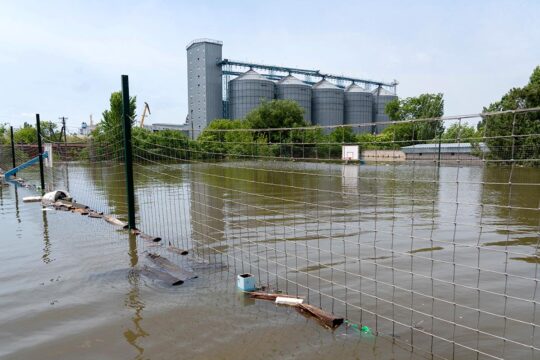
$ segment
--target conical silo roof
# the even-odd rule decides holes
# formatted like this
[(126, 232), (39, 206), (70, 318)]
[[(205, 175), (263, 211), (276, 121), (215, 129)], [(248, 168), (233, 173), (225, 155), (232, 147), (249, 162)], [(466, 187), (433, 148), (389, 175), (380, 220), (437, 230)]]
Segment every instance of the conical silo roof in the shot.
[(350, 84), (345, 90), (345, 92), (351, 93), (354, 92), (360, 92), (365, 93), (363, 92), (368, 92), (368, 91), (355, 83)]
[(313, 85), (313, 89), (339, 89), (337, 90), (341, 89), (335, 85), (324, 79), (320, 81)]
[(287, 75), (289, 76), (284, 77), (278, 81), (278, 84), (281, 85), (297, 85), (310, 86), (299, 79), (292, 75)]
[(272, 81), (267, 79), (254, 70), (252, 69), (248, 70), (248, 71), (234, 79), (233, 80), (255, 80)]
[(375, 95), (384, 96), (395, 96), (395, 94), (381, 87), (379, 87), (375, 89), (371, 92)]

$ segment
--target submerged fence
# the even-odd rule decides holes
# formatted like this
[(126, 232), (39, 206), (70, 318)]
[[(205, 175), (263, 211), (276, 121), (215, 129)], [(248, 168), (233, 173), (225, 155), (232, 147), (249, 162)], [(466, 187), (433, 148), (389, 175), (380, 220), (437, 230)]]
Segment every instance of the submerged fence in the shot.
[[(540, 358), (539, 272), (540, 218), (540, 109), (524, 110), (432, 119), (408, 120), (379, 136), (360, 135), (373, 124), (276, 129), (207, 129), (194, 141), (175, 132), (154, 133), (134, 128), (131, 136), (136, 227), (207, 260), (225, 265), (234, 273), (252, 272), (262, 286), (305, 297), (307, 302), (372, 328), (380, 335), (389, 336), (402, 345), (436, 358)], [(73, 154), (56, 150), (53, 167), (45, 171), (47, 187), (66, 187), (77, 200), (100, 210), (128, 219), (128, 201), (126, 195), (125, 143), (123, 126), (120, 122), (94, 137), (80, 152), (85, 161), (73, 161)], [(455, 138), (421, 140), (419, 132), (438, 128), (439, 124), (456, 129)], [(1, 146), (0, 167), (7, 169), (11, 161), (9, 145)], [(478, 133), (462, 135), (463, 124), (482, 122)], [(359, 146), (360, 159), (342, 159), (355, 156), (343, 152), (343, 146)], [(25, 170), (20, 176), (30, 175), (34, 170)]]

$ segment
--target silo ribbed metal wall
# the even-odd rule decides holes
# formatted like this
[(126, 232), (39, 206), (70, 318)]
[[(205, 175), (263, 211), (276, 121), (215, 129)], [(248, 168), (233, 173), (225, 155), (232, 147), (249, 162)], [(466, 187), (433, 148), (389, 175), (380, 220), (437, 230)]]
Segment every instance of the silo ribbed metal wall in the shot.
[(315, 125), (327, 126), (325, 125), (339, 125), (343, 124), (344, 106), (344, 99), (343, 90), (339, 89), (320, 89), (312, 88), (312, 123)]
[(296, 101), (304, 110), (304, 120), (309, 123), (311, 123), (312, 111), (312, 93), (310, 85), (286, 84), (279, 84), (279, 82), (276, 86), (276, 94), (277, 99), (286, 99)]
[[(369, 92), (346, 92), (344, 94), (344, 107), (345, 111), (344, 122), (346, 124), (371, 124), (373, 121), (373, 95)], [(372, 126), (356, 126), (351, 129), (356, 133), (372, 133)]]
[(269, 80), (252, 80), (236, 79), (229, 82), (229, 99), (230, 103), (229, 108), (229, 112), (231, 119), (239, 119), (243, 118), (252, 110), (260, 105), (263, 100), (270, 100), (274, 99), (275, 91), (275, 86), (273, 82)]
[(374, 95), (374, 101), (375, 121), (376, 125), (375, 127), (377, 133), (380, 133), (391, 124), (378, 124), (381, 122), (386, 122), (391, 121), (387, 114), (386, 116), (385, 109), (386, 105), (391, 101), (398, 98), (394, 95), (380, 95), (378, 96)]

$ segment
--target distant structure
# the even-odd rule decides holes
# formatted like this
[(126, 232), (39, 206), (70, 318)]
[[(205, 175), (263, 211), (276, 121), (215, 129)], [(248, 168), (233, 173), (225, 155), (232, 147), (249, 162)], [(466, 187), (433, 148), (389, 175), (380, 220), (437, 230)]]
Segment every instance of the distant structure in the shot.
[(405, 155), (405, 160), (429, 160), (431, 161), (440, 159), (441, 161), (448, 160), (456, 160), (481, 161), (482, 154), (489, 152), (489, 149), (485, 143), (479, 143), (475, 144), (469, 143), (443, 143), (439, 144), (435, 143), (433, 144), (419, 144), (410, 146), (402, 147), (401, 150)]
[(219, 64), (222, 60), (222, 41), (207, 39), (199, 39), (191, 42), (186, 46), (187, 56), (188, 82), (188, 107), (189, 111), (187, 116), (188, 122), (193, 124), (193, 130), (197, 135), (214, 119), (223, 117), (222, 90), (222, 68)]
[(89, 124), (83, 121), (81, 124), (81, 126), (79, 129), (79, 135), (88, 136), (96, 129), (96, 125), (94, 125), (92, 115), (90, 115), (89, 120)]
[(304, 109), (304, 118), (309, 124), (322, 125), (363, 124), (352, 127), (355, 132), (378, 133), (386, 127), (389, 120), (384, 111), (386, 104), (397, 97), (396, 90), (398, 83), (394, 81), (390, 83), (322, 73), (318, 70), (314, 70), (241, 62), (222, 58), (222, 41), (206, 39), (197, 39), (187, 44), (188, 96), (188, 111), (185, 129), (191, 130), (193, 136), (198, 136), (209, 123), (217, 118), (242, 119), (263, 101), (275, 99), (289, 99), (297, 102)]

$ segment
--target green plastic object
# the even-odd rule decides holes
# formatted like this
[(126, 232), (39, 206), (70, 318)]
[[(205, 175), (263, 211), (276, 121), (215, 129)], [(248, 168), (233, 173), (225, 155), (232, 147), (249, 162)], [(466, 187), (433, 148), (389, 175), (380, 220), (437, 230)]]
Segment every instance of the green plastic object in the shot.
[(350, 322), (346, 320), (345, 323), (348, 326), (354, 330), (359, 333), (367, 334), (371, 335), (372, 333), (371, 329), (367, 326), (363, 325), (365, 326), (358, 327), (360, 326), (358, 324), (350, 323)]
[(368, 334), (372, 334), (371, 329), (367, 326), (362, 326), (360, 331), (363, 333)]

